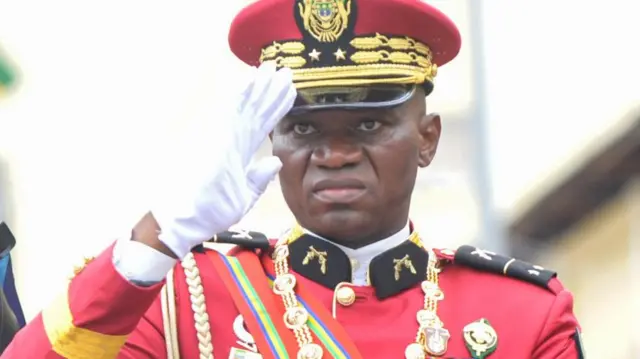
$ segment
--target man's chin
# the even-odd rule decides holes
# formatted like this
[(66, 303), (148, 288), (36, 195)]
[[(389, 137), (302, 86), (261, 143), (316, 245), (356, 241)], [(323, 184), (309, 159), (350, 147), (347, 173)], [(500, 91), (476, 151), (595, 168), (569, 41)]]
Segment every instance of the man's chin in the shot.
[(341, 242), (346, 241), (352, 241), (367, 235), (375, 225), (371, 222), (372, 218), (369, 214), (350, 208), (344, 208), (346, 209), (328, 211), (320, 215), (314, 217), (313, 222), (308, 229), (323, 237)]

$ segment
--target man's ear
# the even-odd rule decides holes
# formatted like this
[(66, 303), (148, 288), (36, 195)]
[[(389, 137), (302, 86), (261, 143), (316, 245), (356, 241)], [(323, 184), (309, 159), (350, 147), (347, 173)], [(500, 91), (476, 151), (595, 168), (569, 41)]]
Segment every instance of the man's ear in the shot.
[(420, 167), (426, 167), (430, 165), (435, 156), (441, 133), (441, 120), (439, 114), (426, 114), (419, 120), (418, 129), (420, 138), (419, 157), (418, 163)]

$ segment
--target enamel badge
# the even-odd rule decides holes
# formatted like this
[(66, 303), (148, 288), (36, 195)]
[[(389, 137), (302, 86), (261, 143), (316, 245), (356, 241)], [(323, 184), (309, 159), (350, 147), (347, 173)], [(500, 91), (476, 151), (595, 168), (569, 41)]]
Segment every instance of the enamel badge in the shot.
[(262, 359), (262, 355), (258, 353), (256, 345), (252, 335), (247, 331), (244, 324), (244, 320), (242, 315), (238, 315), (234, 321), (233, 325), (233, 329), (234, 333), (238, 339), (236, 342), (239, 345), (243, 347), (243, 349), (235, 348), (231, 348), (229, 359)]
[(498, 339), (496, 331), (494, 329), (486, 319), (482, 318), (469, 324), (464, 327), (463, 332), (465, 344), (473, 359), (484, 359), (495, 351), (497, 347)]

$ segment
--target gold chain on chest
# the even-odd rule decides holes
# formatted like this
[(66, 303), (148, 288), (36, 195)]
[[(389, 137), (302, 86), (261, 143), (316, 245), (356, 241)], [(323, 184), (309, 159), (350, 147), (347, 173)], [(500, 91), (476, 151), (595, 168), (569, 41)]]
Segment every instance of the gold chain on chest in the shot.
[[(273, 286), (274, 293), (280, 296), (286, 309), (283, 319), (286, 326), (293, 331), (299, 346), (297, 359), (320, 359), (323, 355), (323, 348), (314, 342), (308, 325), (309, 313), (297, 300), (295, 290), (296, 284), (296, 277), (290, 273), (289, 264), (289, 244), (305, 234), (300, 226), (295, 226), (288, 234), (277, 242), (273, 254), (276, 277)], [(440, 271), (437, 258), (433, 250), (425, 248), (429, 255), (426, 279), (420, 284), (425, 295), (423, 308), (417, 311), (418, 330), (414, 342), (406, 346), (405, 355), (406, 359), (426, 359), (427, 355), (440, 356), (446, 352), (449, 333), (437, 315), (438, 302), (444, 299), (444, 295), (438, 284), (438, 276)], [(419, 236), (415, 230), (408, 239), (424, 248)]]

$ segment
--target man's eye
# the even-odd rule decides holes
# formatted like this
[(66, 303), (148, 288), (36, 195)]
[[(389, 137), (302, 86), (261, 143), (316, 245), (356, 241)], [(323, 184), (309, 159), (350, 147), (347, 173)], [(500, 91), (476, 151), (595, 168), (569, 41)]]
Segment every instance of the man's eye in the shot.
[(374, 131), (380, 127), (381, 125), (382, 124), (378, 121), (372, 120), (365, 120), (367, 121), (363, 121), (358, 125), (358, 129), (364, 131)]
[(296, 124), (293, 126), (293, 130), (296, 134), (301, 135), (307, 135), (316, 132), (316, 130), (312, 125), (308, 124)]

